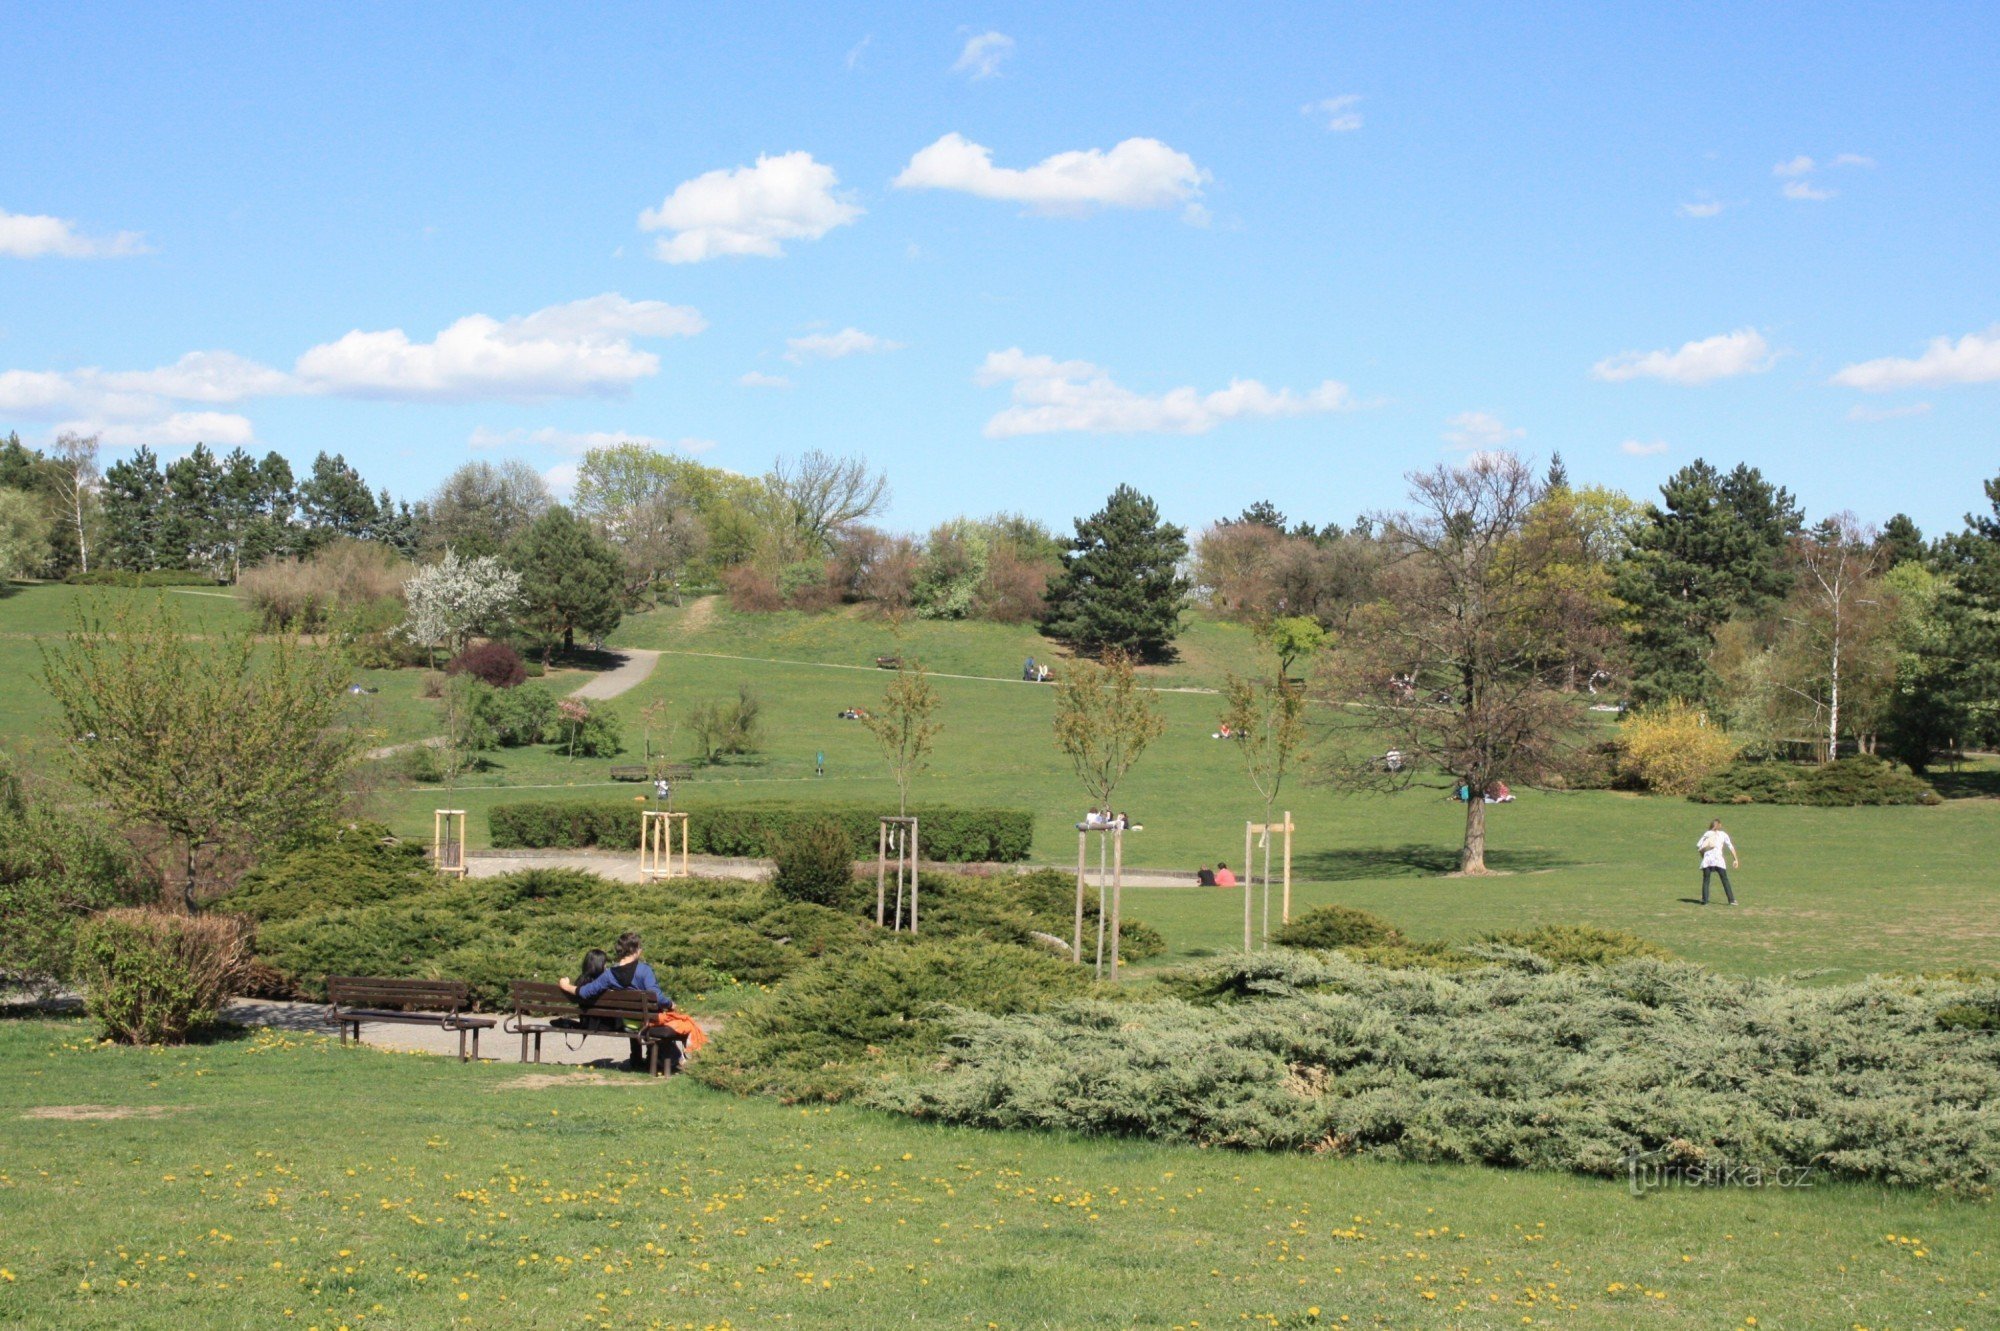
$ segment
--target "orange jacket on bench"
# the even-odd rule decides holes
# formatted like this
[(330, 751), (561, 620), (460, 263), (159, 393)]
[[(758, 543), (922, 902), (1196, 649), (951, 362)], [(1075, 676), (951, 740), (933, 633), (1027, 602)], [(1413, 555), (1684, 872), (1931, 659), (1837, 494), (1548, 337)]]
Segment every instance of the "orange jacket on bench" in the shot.
[(670, 1009), (656, 1015), (650, 1024), (670, 1028), (683, 1037), (685, 1053), (693, 1054), (704, 1046), (708, 1038), (700, 1026), (693, 1018), (678, 1010)]

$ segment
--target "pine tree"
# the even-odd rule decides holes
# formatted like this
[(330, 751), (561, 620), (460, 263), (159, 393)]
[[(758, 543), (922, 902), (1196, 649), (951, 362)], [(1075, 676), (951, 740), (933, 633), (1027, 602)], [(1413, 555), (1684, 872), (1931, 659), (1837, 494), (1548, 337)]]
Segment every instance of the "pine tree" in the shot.
[(1155, 502), (1128, 485), (1119, 485), (1100, 512), (1076, 522), (1076, 534), (1063, 558), (1063, 569), (1048, 587), (1044, 631), (1092, 655), (1114, 648), (1145, 660), (1167, 657), (1181, 626), (1182, 606), (1190, 585), (1177, 568), (1188, 552), (1184, 529), (1161, 521)]
[(1785, 545), (1803, 524), (1799, 509), (1787, 491), (1766, 481), (1757, 470), (1740, 464), (1726, 476), (1699, 459), (1675, 474), (1661, 487), (1662, 503), (1647, 507), (1618, 578), (1618, 596), (1634, 610), (1632, 697), (1641, 704), (1677, 699), (1703, 700), (1713, 692), (1708, 657), (1716, 629), (1738, 612), (1759, 610), (1783, 595), (1789, 587)]
[(142, 445), (132, 457), (107, 468), (103, 481), (104, 555), (109, 567), (131, 571), (148, 571), (161, 567), (161, 525), (167, 488), (155, 454)]
[(380, 519), (379, 504), (359, 474), (339, 453), (330, 457), (323, 452), (316, 456), (309, 479), (297, 488), (297, 501), (305, 526), (305, 545), (315, 549), (341, 538), (367, 540)]
[(1552, 453), (1543, 488), (1545, 492), (1570, 489), (1569, 475), (1559, 450)]
[(565, 651), (573, 650), (578, 631), (598, 639), (615, 629), (622, 616), (622, 578), (618, 557), (564, 506), (553, 506), (515, 539), (509, 561), (521, 576), (526, 621), (541, 630), (549, 642), (560, 636)]

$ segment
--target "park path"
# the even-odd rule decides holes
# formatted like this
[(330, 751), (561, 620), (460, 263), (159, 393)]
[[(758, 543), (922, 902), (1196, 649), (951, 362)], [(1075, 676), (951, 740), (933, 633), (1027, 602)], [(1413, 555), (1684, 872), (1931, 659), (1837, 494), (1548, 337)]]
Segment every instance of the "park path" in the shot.
[[(684, 649), (663, 649), (652, 655), (669, 655), (781, 665), (814, 669), (882, 674), (886, 672), (880, 666), (806, 661)], [(1022, 685), (1029, 687), (1047, 687), (1036, 682), (1014, 677), (1001, 677), (960, 674), (926, 670), (928, 678)], [(1150, 692), (1207, 695), (1216, 695), (1219, 691), (1211, 687), (1143, 685)]]
[(587, 700), (607, 700), (621, 695), (645, 682), (653, 672), (662, 653), (650, 649), (626, 648), (615, 653), (620, 659), (619, 664), (611, 669), (597, 674), (573, 691), (569, 697)]
[[(476, 878), (491, 877), (527, 869), (567, 868), (585, 871), (616, 881), (641, 882), (636, 852), (511, 850), (469, 852), (466, 859), (469, 875)], [(767, 859), (693, 855), (689, 862), (692, 873), (703, 878), (762, 879), (772, 873), (773, 863)], [(1188, 888), (1196, 886), (1193, 872), (1134, 869), (1128, 866), (1123, 871), (1124, 886)], [(1013, 864), (995, 866), (997, 872), (1025, 872), (1051, 867), (1073, 874), (1074, 864), (1049, 866)], [(873, 873), (873, 861), (858, 861), (865, 876)], [(1091, 883), (1095, 883), (1098, 868), (1093, 858), (1089, 868)], [(938, 865), (934, 871), (957, 872), (958, 866)], [(672, 880), (659, 882), (662, 891), (672, 893)]]
[[(236, 998), (228, 1001), (223, 1012), (225, 1020), (242, 1026), (320, 1035), (338, 1035), (327, 1021), (325, 1004), (268, 999)], [(457, 1057), (458, 1034), (424, 1026), (363, 1022), (362, 1037), (364, 1044), (393, 1051)], [(565, 1037), (553, 1033), (543, 1037), (542, 1064), (570, 1067), (595, 1065), (612, 1066), (622, 1060), (626, 1050), (614, 1042), (598, 1039), (578, 1041), (575, 1049)], [(481, 1034), (480, 1061), (520, 1064), (520, 1039), (506, 1034), (497, 1025)], [(696, 1016), (697, 1023), (712, 1036), (721, 1029), (722, 1018)]]

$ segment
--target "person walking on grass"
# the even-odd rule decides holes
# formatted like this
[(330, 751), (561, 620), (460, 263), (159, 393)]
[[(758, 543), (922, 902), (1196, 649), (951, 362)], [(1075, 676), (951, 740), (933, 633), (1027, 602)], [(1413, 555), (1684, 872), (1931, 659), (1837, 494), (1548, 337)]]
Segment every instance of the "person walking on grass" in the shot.
[[(1698, 840), (1697, 847), (1701, 856), (1702, 883), (1701, 890), (1701, 904), (1708, 905), (1710, 900), (1710, 880), (1712, 875), (1719, 876), (1728, 904), (1732, 906), (1737, 904), (1729, 876), (1729, 867), (1740, 869), (1740, 862), (1733, 840), (1723, 828), (1720, 819), (1712, 820), (1708, 830)], [(1732, 864), (1725, 868), (1725, 855)]]

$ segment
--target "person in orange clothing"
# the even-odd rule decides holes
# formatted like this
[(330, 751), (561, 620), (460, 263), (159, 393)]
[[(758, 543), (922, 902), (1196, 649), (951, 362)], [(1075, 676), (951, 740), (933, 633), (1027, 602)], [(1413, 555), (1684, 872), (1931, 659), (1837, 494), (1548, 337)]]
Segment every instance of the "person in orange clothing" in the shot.
[(1238, 880), (1226, 863), (1218, 861), (1214, 884), (1218, 887), (1233, 887), (1238, 885)]

